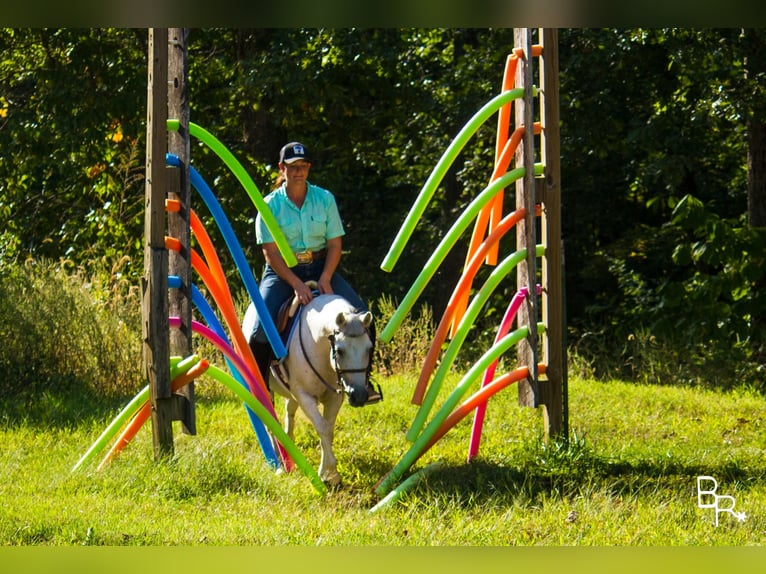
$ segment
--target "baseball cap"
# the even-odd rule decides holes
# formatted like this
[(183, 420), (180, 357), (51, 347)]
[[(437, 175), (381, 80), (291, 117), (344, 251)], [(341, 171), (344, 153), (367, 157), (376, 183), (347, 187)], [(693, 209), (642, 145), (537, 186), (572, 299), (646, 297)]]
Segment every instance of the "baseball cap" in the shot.
[(308, 155), (307, 151), (304, 145), (298, 142), (291, 142), (281, 148), (279, 158), (279, 163), (285, 163), (290, 164), (296, 161), (301, 160), (310, 161)]

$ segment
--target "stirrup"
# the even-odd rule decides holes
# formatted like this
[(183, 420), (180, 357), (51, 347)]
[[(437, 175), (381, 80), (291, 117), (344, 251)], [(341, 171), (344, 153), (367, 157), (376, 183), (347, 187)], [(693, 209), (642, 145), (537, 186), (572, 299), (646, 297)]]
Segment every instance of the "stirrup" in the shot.
[(368, 398), (364, 405), (369, 405), (377, 403), (383, 401), (383, 394), (381, 389), (379, 385), (377, 385), (377, 390), (375, 385), (372, 381), (368, 381)]
[(276, 360), (271, 363), (270, 367), (270, 371), (273, 376), (278, 380), (289, 390), (289, 385), (287, 381), (289, 380), (289, 374), (283, 360)]

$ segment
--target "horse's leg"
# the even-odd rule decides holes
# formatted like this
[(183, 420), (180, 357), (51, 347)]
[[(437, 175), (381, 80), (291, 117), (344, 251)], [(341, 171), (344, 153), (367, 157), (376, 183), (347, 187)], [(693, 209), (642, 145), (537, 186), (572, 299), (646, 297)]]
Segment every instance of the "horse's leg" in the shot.
[[(337, 461), (332, 450), (333, 428), (334, 420), (344, 397), (338, 395), (335, 399), (339, 406), (331, 408), (329, 412), (335, 411), (331, 423), (320, 413), (316, 397), (305, 392), (297, 392), (295, 396), (302, 409), (313, 425), (320, 439), (321, 459), (319, 470), (319, 476), (325, 482), (333, 486), (340, 483), (341, 478), (337, 470)], [(327, 404), (323, 410), (327, 411)]]
[(337, 484), (342, 480), (337, 470), (337, 460), (334, 454), (333, 446), (335, 425), (337, 416), (343, 403), (343, 395), (337, 394), (331, 394), (323, 403), (323, 407), (322, 416), (327, 426), (327, 434), (325, 438), (322, 442), (322, 456), (320, 466), (320, 476), (338, 477), (332, 481), (325, 479), (332, 484)]
[(291, 397), (286, 399), (285, 405), (286, 409), (285, 421), (284, 425), (285, 431), (289, 438), (294, 440), (295, 415), (299, 405), (297, 401)]

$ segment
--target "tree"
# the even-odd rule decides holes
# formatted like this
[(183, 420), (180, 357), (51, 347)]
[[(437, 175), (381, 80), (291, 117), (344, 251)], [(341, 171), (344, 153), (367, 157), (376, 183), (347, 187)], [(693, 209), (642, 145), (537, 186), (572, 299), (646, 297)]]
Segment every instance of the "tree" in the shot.
[(141, 237), (142, 191), (138, 167), (141, 162), (139, 140), (143, 129), (139, 113), (145, 106), (145, 85), (137, 72), (145, 69), (145, 37), (139, 30), (50, 30), (46, 29), (20, 30), (3, 29), (0, 33), (0, 86), (0, 146), (5, 160), (0, 163), (0, 226), (29, 252), (42, 256), (71, 258), (74, 262), (105, 256), (111, 258), (126, 251), (135, 255)]

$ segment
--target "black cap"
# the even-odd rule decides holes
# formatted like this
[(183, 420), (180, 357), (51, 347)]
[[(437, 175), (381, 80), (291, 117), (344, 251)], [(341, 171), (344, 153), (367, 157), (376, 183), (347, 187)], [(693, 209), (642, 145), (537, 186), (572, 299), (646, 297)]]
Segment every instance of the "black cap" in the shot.
[(279, 163), (285, 163), (289, 164), (299, 160), (310, 161), (308, 155), (307, 151), (304, 145), (298, 142), (290, 142), (281, 148), (279, 158)]

